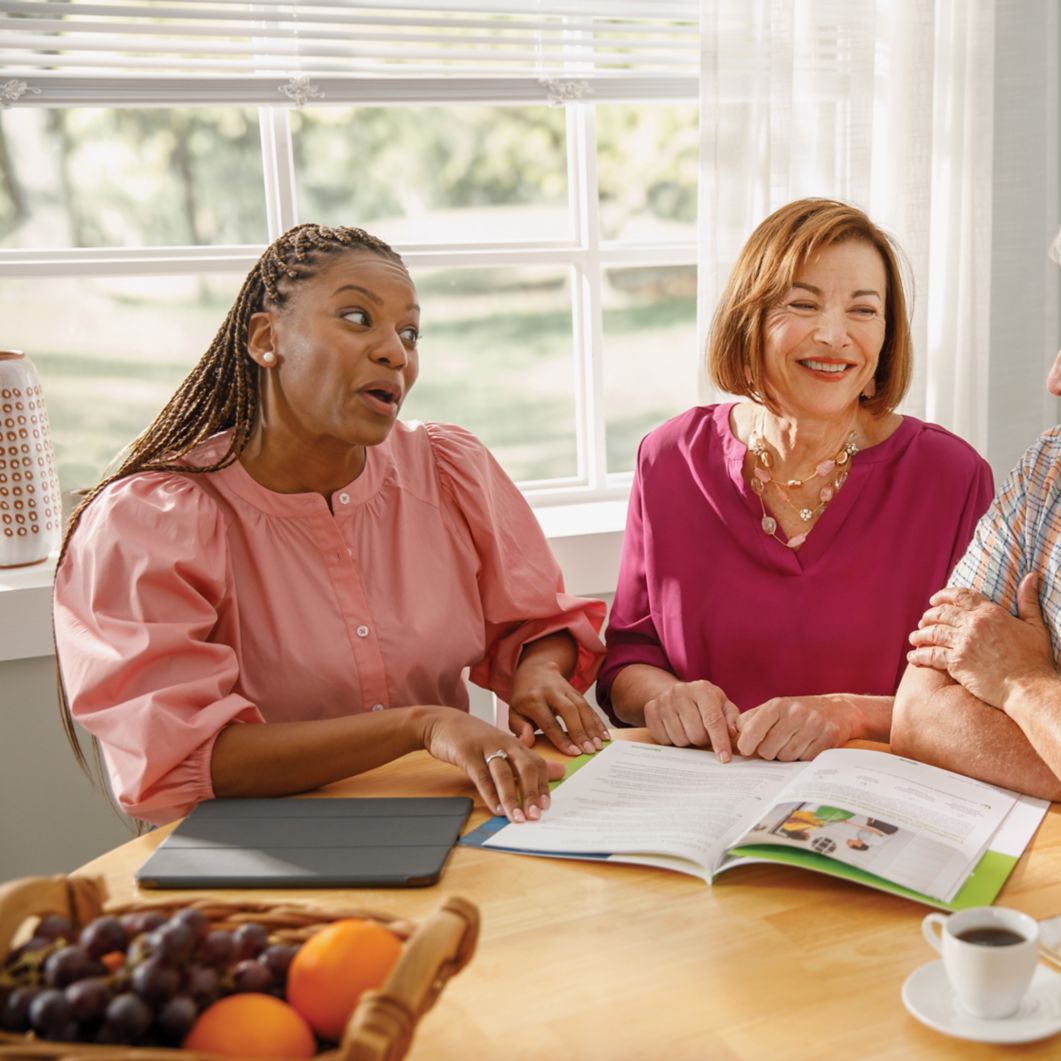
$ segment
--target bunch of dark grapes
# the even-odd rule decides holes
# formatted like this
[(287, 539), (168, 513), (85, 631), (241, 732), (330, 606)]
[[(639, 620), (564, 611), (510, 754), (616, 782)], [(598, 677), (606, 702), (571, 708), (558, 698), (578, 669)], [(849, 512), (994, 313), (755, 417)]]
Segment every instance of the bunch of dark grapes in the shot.
[(202, 912), (188, 907), (167, 918), (157, 911), (98, 917), (78, 932), (65, 917), (53, 913), (41, 918), (32, 938), (9, 954), (0, 970), (0, 1029), (17, 1033), (33, 1032), (43, 1039), (118, 1044), (180, 1046), (199, 1013), (222, 995), (252, 991), (283, 996), (288, 968), (297, 947), (270, 943), (262, 925), (245, 923), (233, 931), (213, 930)]

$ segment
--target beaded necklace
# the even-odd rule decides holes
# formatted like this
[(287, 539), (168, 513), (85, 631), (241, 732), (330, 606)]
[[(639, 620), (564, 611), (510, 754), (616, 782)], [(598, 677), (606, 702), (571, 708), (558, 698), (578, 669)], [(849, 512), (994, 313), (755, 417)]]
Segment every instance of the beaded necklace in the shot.
[[(783, 502), (798, 515), (803, 522), (809, 524), (835, 496), (846, 480), (849, 472), (847, 466), (852, 457), (859, 452), (853, 429), (840, 449), (832, 456), (817, 463), (812, 473), (800, 479), (788, 479), (783, 483), (773, 478), (770, 470), (774, 458), (766, 448), (760, 416), (758, 428), (749, 441), (749, 448), (755, 456), (756, 462), (750, 484), (760, 503), (761, 511), (761, 530), (790, 549), (796, 549), (805, 542), (810, 529), (783, 542), (777, 535), (777, 520), (767, 512), (764, 497), (766, 490), (773, 486)], [(839, 468), (831, 483), (827, 482), (818, 490), (818, 504), (812, 508), (806, 505), (797, 508), (788, 495), (788, 490), (797, 489), (817, 478), (827, 479)]]

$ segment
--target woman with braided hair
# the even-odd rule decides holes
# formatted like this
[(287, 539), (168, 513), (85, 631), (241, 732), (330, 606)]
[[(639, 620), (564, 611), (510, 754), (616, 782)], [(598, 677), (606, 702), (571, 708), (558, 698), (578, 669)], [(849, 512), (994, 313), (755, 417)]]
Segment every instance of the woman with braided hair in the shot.
[[(419, 310), (414, 286), (398, 253), (359, 229), (300, 225), (281, 236), (254, 266), (208, 351), (114, 472), (90, 492), (70, 521), (56, 576), (54, 617), (68, 735), (75, 719), (98, 740), (118, 804), (133, 817), (161, 824), (216, 796), (269, 796), (310, 789), (367, 770), (419, 748), (466, 771), (489, 808), (520, 822), (548, 806), (548, 780), (561, 771), (529, 750), (536, 727), (568, 755), (598, 749), (608, 733), (581, 695), (600, 664), (603, 603), (565, 595), (559, 570), (526, 502), (479, 441), (450, 424), (397, 422), (397, 414), (418, 373)], [(466, 674), (510, 703), (510, 735), (468, 714)]]

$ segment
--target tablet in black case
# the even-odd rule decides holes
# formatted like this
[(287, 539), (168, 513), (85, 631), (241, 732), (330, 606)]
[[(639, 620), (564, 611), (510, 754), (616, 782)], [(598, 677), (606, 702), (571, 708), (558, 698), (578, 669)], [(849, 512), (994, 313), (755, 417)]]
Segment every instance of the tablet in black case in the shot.
[(465, 797), (399, 798), (217, 799), (200, 803), (135, 873), (139, 885), (158, 888), (395, 887), (425, 886), (436, 882), (471, 810), (473, 801)]

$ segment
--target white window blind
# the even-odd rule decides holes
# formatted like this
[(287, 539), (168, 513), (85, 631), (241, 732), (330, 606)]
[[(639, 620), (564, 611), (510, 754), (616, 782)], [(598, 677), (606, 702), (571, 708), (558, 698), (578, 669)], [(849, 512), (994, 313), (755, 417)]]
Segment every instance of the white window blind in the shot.
[(113, 0), (0, 0), (0, 102), (36, 105), (163, 103), (179, 100), (225, 103), (402, 102), (418, 99), (449, 101), (484, 99), (560, 103), (570, 99), (696, 98), (699, 63), (699, 0), (513, 0), (491, 3), (468, 0), (396, 0), (350, 4), (344, 0)]

